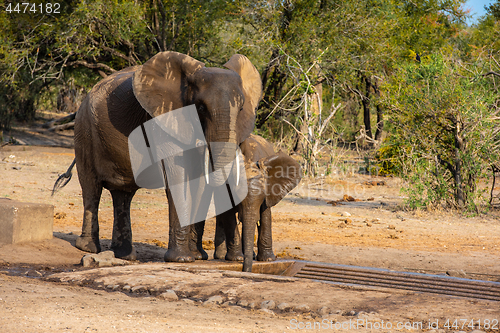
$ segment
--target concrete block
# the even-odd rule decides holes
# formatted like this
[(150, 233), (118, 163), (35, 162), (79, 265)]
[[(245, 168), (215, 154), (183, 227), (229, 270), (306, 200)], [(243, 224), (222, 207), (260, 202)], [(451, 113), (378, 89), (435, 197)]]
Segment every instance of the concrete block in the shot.
[(49, 204), (27, 203), (6, 199), (0, 199), (0, 244), (11, 244), (25, 242), (39, 241), (53, 238), (53, 226), (54, 206)]

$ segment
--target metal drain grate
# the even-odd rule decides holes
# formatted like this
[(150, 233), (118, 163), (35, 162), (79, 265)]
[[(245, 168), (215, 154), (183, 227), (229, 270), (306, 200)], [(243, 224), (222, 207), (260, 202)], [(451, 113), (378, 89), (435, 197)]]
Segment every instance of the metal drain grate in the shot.
[(406, 272), (400, 272), (383, 269), (342, 265), (305, 262), (299, 262), (297, 261), (284, 275), (328, 282), (351, 284), (408, 290), (472, 298), (489, 300), (500, 301), (500, 283), (496, 282), (476, 280), (418, 273)]

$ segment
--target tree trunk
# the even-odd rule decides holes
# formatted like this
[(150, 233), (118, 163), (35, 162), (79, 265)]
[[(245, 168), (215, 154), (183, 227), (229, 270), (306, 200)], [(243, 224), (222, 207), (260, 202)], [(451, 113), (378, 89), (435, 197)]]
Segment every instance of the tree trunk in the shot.
[(370, 78), (363, 75), (361, 77), (365, 84), (365, 94), (362, 98), (363, 112), (364, 125), (366, 133), (366, 134), (369, 138), (373, 138), (372, 132), (371, 129), (370, 108), (370, 94), (371, 82)]
[(455, 168), (454, 166), (455, 172), (455, 187), (456, 185), (455, 198), (456, 202), (460, 209), (465, 206), (466, 196), (464, 189), (464, 187), (461, 170), (462, 165), (462, 161), (460, 155), (461, 151), (463, 151), (464, 147), (464, 142), (461, 136), (461, 132), (462, 132), (460, 119), (458, 116), (455, 127), (455, 155), (454, 162)]
[[(383, 114), (383, 110), (380, 104), (377, 104), (376, 108), (377, 116), (377, 127), (375, 135), (375, 140), (379, 141), (381, 139), (383, 131), (384, 125)], [(379, 99), (380, 97), (380, 91), (378, 88), (377, 81), (373, 86), (375, 93), (376, 94)]]

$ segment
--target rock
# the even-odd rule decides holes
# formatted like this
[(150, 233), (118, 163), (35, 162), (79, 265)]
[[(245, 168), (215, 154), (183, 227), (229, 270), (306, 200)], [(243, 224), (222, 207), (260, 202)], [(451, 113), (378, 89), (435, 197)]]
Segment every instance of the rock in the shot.
[(372, 223), (368, 222), (366, 222), (366, 226), (368, 227), (371, 227), (372, 225)]
[(183, 302), (187, 304), (194, 305), (195, 303), (195, 301), (187, 298), (185, 298), (181, 300)]
[(129, 289), (133, 288), (129, 285), (126, 285), (122, 288), (124, 289), (122, 290), (127, 292), (131, 290)]
[(166, 291), (158, 296), (158, 298), (163, 300), (170, 301), (176, 301), (178, 300), (178, 296), (176, 294), (174, 290), (166, 290)]
[(357, 313), (353, 310), (349, 312), (345, 315), (348, 316), (355, 316)]
[(254, 302), (252, 302), (248, 304), (248, 307), (251, 309), (255, 309), (257, 306), (258, 305)]
[(258, 310), (259, 312), (268, 314), (274, 316), (275, 316), (275, 314), (272, 310), (264, 308), (262, 308)]
[(147, 288), (144, 286), (136, 286), (132, 288), (131, 287), (131, 292), (134, 293), (138, 293), (142, 292), (147, 291)]
[(224, 300), (224, 298), (222, 296), (218, 295), (214, 295), (207, 299), (203, 304), (206, 305), (222, 304)]
[(246, 309), (242, 307), (235, 305), (230, 305), (228, 308), (232, 310), (239, 311), (245, 311)]
[(447, 272), (446, 270), (446, 275), (453, 277), (455, 277), (466, 278), (467, 276), (466, 272), (462, 270), (448, 270)]
[(351, 196), (350, 196), (346, 194), (346, 195), (343, 196), (343, 200), (348, 202), (352, 202), (357, 200)]
[(300, 305), (296, 307), (295, 306), (295, 311), (298, 312), (303, 313), (307, 312), (311, 312), (309, 311), (311, 310), (309, 306), (305, 304), (302, 304)]
[(277, 307), (279, 310), (284, 311), (288, 311), (292, 309), (293, 307), (287, 303), (283, 302), (284, 303), (280, 303)]
[(85, 267), (102, 267), (121, 266), (129, 264), (126, 260), (115, 258), (113, 251), (106, 251), (96, 254), (88, 254), (83, 256), (81, 260), (81, 264)]
[(343, 212), (342, 215), (344, 217), (348, 217), (353, 216), (351, 214), (347, 212)]
[(388, 228), (390, 230), (394, 230), (397, 228), (393, 225), (389, 225)]
[(263, 301), (260, 306), (262, 310), (263, 309), (274, 309), (276, 305), (274, 301), (272, 300), (265, 300), (267, 301)]
[(329, 313), (329, 308), (325, 306), (321, 307), (318, 311), (318, 314), (322, 316), (328, 315), (330, 312)]
[(247, 300), (242, 299), (237, 302), (237, 306), (244, 307), (248, 307), (249, 303)]

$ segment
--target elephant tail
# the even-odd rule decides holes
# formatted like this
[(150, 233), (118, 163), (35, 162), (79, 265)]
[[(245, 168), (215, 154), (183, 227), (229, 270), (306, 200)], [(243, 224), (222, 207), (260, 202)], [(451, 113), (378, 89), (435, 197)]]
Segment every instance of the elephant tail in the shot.
[(67, 171), (59, 176), (54, 185), (52, 192), (52, 196), (60, 189), (66, 185), (71, 179), (72, 177), (72, 170), (76, 163), (76, 159), (74, 159), (72, 163), (67, 170)]

